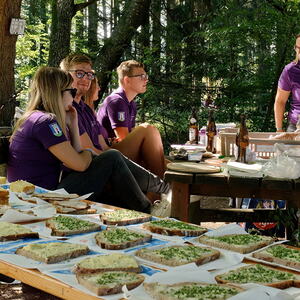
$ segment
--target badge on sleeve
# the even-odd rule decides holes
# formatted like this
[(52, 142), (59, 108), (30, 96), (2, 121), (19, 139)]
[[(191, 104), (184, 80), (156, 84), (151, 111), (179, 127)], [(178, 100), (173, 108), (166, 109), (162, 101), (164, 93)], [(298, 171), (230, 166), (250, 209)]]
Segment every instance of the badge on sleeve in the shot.
[(118, 112), (118, 120), (120, 121), (124, 121), (125, 119), (125, 112)]
[(50, 124), (49, 125), (49, 126), (54, 136), (58, 137), (62, 136), (62, 130), (59, 125), (58, 123), (52, 123)]

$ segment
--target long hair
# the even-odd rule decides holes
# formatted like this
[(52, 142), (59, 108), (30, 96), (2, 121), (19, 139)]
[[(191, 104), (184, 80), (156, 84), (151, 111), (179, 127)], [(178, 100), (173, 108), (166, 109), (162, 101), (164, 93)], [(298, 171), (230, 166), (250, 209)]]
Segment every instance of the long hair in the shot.
[(41, 67), (35, 74), (33, 78), (30, 90), (30, 99), (27, 105), (25, 112), (15, 125), (12, 138), (15, 133), (31, 114), (35, 111), (42, 111), (48, 113), (53, 116), (61, 127), (66, 136), (65, 108), (64, 108), (62, 98), (62, 91), (67, 88), (71, 86), (73, 80), (70, 74), (65, 72), (60, 69), (52, 67)]
[[(295, 58), (294, 63), (297, 64), (299, 60), (299, 54), (300, 50), (296, 48), (295, 47), (296, 53), (296, 54)], [(296, 39), (296, 42), (299, 37), (300, 39), (300, 34), (297, 34), (296, 37), (295, 41)]]
[(94, 99), (93, 97), (95, 93), (98, 88), (98, 81), (96, 75), (95, 77), (92, 81), (91, 79), (91, 84), (89, 89), (86, 94), (84, 98), (84, 102), (94, 111), (95, 109), (94, 105), (94, 101), (98, 99)]

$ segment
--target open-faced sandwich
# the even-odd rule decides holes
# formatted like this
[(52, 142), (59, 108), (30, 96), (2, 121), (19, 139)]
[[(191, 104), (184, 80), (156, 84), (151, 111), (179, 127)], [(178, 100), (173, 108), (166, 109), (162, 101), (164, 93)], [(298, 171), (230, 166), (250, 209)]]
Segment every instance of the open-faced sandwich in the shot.
[(299, 248), (293, 247), (286, 245), (281, 244), (277, 245), (274, 245), (257, 252), (253, 253), (252, 256), (258, 259), (290, 267), (300, 270), (300, 250)]
[(2, 222), (1, 220), (0, 225), (0, 241), (3, 242), (1, 241), (17, 240), (25, 238), (39, 238), (39, 234), (22, 225), (10, 223), (8, 222)]
[(101, 226), (99, 224), (84, 220), (80, 220), (79, 218), (67, 216), (58, 215), (51, 218), (46, 221), (46, 226), (50, 228), (51, 230), (51, 235), (56, 236), (66, 236), (76, 234), (92, 232), (101, 230)]
[(156, 249), (146, 248), (140, 249), (135, 252), (135, 255), (144, 259), (152, 261), (161, 264), (169, 266), (177, 266), (195, 262), (198, 265), (204, 264), (211, 261), (218, 259), (220, 255), (220, 251), (206, 247), (202, 247), (191, 245), (174, 245), (172, 246), (163, 247)]
[(207, 232), (207, 229), (200, 226), (183, 222), (170, 219), (162, 219), (160, 220), (154, 220), (143, 224), (143, 228), (152, 231), (150, 232), (166, 235), (191, 236), (197, 236), (201, 235), (206, 232)]
[(139, 232), (125, 228), (108, 227), (107, 229), (100, 232), (95, 235), (96, 242), (101, 248), (113, 250), (118, 250), (132, 247), (137, 245), (142, 244), (152, 239), (152, 236), (149, 234)]
[(117, 225), (121, 226), (139, 223), (146, 222), (150, 220), (151, 220), (151, 215), (144, 213), (136, 211), (125, 209), (120, 209), (112, 211), (111, 211), (100, 214), (100, 218), (104, 224), (111, 225)]
[(228, 234), (230, 235), (216, 236), (211, 236), (203, 235), (197, 240), (201, 243), (215, 247), (219, 248), (233, 251), (241, 253), (249, 253), (253, 251), (266, 246), (274, 242), (276, 239), (272, 237), (266, 236), (247, 234)]
[(210, 284), (198, 282), (185, 282), (173, 284), (163, 284), (157, 282), (153, 283), (144, 283), (143, 285), (147, 293), (149, 293), (154, 299), (161, 300), (177, 300), (181, 299), (198, 300), (224, 300), (234, 296), (239, 293), (244, 291), (244, 289), (238, 287), (222, 284)]
[(276, 288), (283, 289), (290, 287), (294, 285), (299, 285), (300, 276), (287, 271), (283, 271), (270, 267), (258, 264), (249, 264), (249, 265), (234, 269), (222, 274), (216, 276), (215, 278), (218, 283), (244, 284), (249, 283), (256, 283)]
[(25, 246), (21, 247), (16, 250), (16, 254), (24, 256), (28, 258), (50, 264), (59, 262), (87, 254), (89, 252), (89, 248), (85, 245), (77, 244), (62, 242), (50, 242), (48, 243), (41, 243), (29, 244)]

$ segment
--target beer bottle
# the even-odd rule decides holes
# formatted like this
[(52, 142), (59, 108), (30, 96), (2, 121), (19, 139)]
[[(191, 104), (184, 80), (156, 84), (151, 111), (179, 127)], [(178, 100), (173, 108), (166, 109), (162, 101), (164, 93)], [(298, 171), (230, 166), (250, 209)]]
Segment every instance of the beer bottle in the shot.
[(246, 125), (246, 120), (245, 115), (241, 115), (241, 119), (240, 126), (239, 130), (236, 136), (236, 144), (238, 148), (238, 153), (237, 160), (238, 162), (247, 163), (246, 154), (246, 150), (249, 144), (249, 138), (248, 131)]
[(197, 109), (193, 108), (192, 113), (189, 120), (189, 143), (192, 144), (198, 144), (198, 126), (196, 110)]
[(209, 117), (206, 131), (207, 137), (207, 144), (206, 151), (214, 153), (216, 153), (215, 142), (215, 137), (217, 133), (215, 121), (213, 116), (213, 112), (211, 109), (209, 112)]

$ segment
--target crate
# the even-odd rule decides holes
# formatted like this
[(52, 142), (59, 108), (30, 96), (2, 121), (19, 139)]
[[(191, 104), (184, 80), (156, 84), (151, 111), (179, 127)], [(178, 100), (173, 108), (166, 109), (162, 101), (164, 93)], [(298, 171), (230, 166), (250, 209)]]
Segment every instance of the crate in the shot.
[[(249, 145), (250, 149), (256, 153), (257, 157), (268, 158), (274, 156), (274, 143), (283, 143), (289, 145), (292, 147), (300, 147), (300, 141), (280, 140), (275, 140), (268, 137), (273, 136), (279, 134), (275, 132), (249, 132)], [(235, 128), (227, 129), (222, 130), (219, 134), (220, 144), (220, 151), (222, 155), (227, 156), (234, 156), (234, 150), (236, 139), (236, 135), (239, 129)]]

